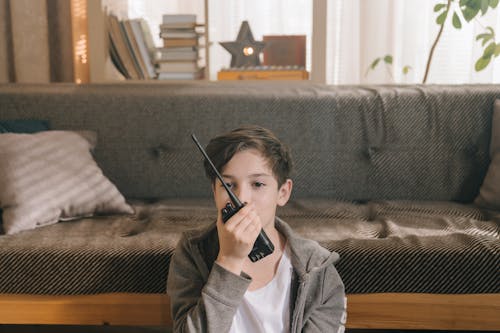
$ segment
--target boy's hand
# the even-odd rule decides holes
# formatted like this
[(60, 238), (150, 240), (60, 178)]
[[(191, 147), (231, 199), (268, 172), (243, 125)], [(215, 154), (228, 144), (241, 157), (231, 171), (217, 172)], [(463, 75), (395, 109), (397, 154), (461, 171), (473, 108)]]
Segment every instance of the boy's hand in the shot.
[(260, 218), (257, 213), (253, 204), (248, 204), (241, 209), (225, 223), (222, 222), (222, 216), (220, 210), (218, 213), (217, 225), (220, 248), (216, 262), (226, 269), (238, 275), (241, 273), (244, 262), (251, 251), (259, 233), (262, 227)]

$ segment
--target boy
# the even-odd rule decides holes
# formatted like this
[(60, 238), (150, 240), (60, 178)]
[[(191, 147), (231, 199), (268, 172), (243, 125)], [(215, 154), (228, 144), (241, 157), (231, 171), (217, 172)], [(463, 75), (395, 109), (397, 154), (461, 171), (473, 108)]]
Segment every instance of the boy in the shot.
[[(210, 140), (206, 152), (234, 194), (246, 205), (223, 224), (221, 211), (230, 200), (224, 188), (205, 160), (205, 171), (211, 181), (215, 204), (218, 214), (216, 223), (197, 231), (186, 232), (180, 241), (172, 259), (168, 276), (167, 291), (171, 299), (171, 308), (175, 332), (343, 332), (345, 320), (345, 296), (343, 284), (333, 264), (337, 261), (338, 255), (319, 246), (316, 242), (301, 238), (293, 232), (287, 224), (275, 216), (277, 206), (284, 206), (290, 197), (292, 189), (292, 181), (289, 177), (292, 163), (288, 149), (267, 129), (256, 126), (245, 126)], [(265, 232), (274, 245), (273, 253), (255, 262), (251, 261), (248, 256), (261, 229)]]

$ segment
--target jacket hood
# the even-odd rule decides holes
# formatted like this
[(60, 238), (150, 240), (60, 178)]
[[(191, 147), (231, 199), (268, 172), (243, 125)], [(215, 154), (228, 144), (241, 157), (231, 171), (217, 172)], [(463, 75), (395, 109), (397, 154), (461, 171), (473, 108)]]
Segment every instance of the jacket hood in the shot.
[(331, 265), (338, 261), (340, 257), (338, 253), (332, 252), (321, 246), (315, 241), (298, 236), (291, 228), (291, 227), (278, 217), (276, 217), (276, 227), (286, 238), (290, 246), (292, 259), (292, 264), (300, 276), (302, 276), (324, 268), (327, 266)]

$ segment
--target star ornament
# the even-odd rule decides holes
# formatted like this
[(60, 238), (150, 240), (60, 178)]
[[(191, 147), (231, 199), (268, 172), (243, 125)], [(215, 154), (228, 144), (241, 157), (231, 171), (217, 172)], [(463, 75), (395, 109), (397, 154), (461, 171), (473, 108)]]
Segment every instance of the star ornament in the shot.
[(243, 21), (240, 28), (236, 41), (230, 42), (220, 42), (220, 45), (224, 47), (232, 56), (230, 67), (260, 66), (260, 54), (265, 47), (265, 43), (260, 41), (255, 41), (250, 28), (248, 21)]

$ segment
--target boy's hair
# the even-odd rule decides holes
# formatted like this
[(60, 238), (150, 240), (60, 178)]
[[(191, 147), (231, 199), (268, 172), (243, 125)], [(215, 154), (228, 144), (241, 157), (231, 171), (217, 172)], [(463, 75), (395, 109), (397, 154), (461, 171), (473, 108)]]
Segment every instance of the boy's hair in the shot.
[[(251, 125), (247, 125), (233, 130), (225, 134), (220, 135), (210, 140), (206, 148), (206, 152), (216, 168), (220, 172), (236, 153), (248, 149), (257, 149), (268, 162), (278, 183), (279, 188), (289, 178), (292, 170), (292, 163), (290, 151), (270, 130), (259, 126)], [(206, 159), (204, 163), (205, 172), (207, 176), (213, 184), (216, 180), (216, 176)]]

